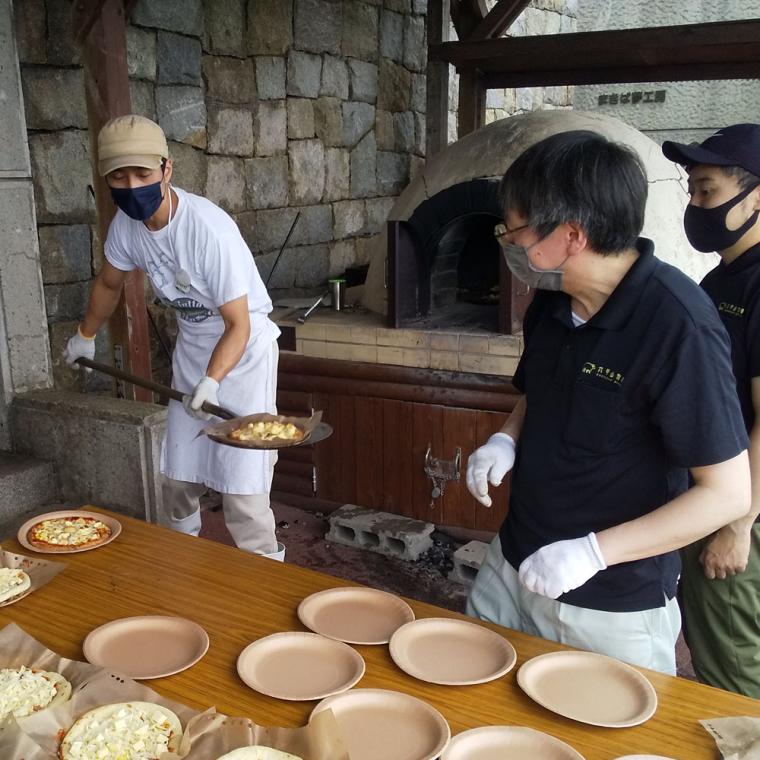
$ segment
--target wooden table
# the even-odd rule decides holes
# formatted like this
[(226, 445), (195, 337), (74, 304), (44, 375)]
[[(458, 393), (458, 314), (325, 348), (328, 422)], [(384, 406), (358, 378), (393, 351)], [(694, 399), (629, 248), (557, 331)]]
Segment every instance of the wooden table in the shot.
[[(111, 619), (144, 614), (169, 614), (189, 617), (204, 627), (210, 635), (210, 650), (198, 664), (180, 674), (148, 682), (158, 692), (195, 708), (213, 706), (226, 714), (247, 716), (264, 725), (303, 726), (315, 702), (285, 702), (264, 696), (246, 687), (236, 674), (236, 658), (250, 641), (278, 631), (305, 630), (296, 616), (297, 604), (315, 591), (352, 584), (330, 576), (268, 560), (208, 540), (194, 538), (120, 515), (114, 515), (123, 525), (122, 535), (111, 544), (89, 552), (49, 558), (65, 562), (68, 568), (44, 587), (18, 603), (0, 609), (0, 627), (12, 621), (62, 656), (82, 660), (82, 641), (91, 629)], [(396, 668), (386, 646), (356, 646), (367, 662), (366, 674), (357, 686), (404, 691), (424, 699), (441, 711), (455, 734), (468, 728), (491, 724), (525, 725), (551, 734), (573, 745), (587, 760), (609, 760), (625, 754), (654, 753), (684, 760), (719, 757), (712, 739), (697, 722), (700, 718), (739, 715), (760, 716), (760, 701), (645, 670), (657, 692), (660, 705), (654, 717), (641, 726), (627, 729), (600, 729), (562, 718), (534, 703), (517, 685), (516, 668), (533, 656), (563, 648), (551, 642), (484, 623), (508, 639), (518, 651), (518, 666), (508, 675), (490, 683), (464, 687), (442, 687), (418, 681)], [(454, 613), (429, 604), (408, 600), (418, 617), (462, 617)], [(2, 548), (27, 554), (14, 539), (7, 539)]]

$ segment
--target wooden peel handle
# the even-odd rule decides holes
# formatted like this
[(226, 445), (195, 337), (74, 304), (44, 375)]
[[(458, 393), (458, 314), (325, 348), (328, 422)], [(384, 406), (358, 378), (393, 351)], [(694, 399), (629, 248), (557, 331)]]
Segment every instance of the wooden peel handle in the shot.
[[(110, 376), (147, 389), (181, 402), (186, 394), (148, 379), (134, 375), (111, 366), (81, 357), (74, 360), (79, 365), (89, 368)], [(202, 407), (203, 411), (224, 419), (233, 419), (238, 416), (226, 409), (205, 401)]]

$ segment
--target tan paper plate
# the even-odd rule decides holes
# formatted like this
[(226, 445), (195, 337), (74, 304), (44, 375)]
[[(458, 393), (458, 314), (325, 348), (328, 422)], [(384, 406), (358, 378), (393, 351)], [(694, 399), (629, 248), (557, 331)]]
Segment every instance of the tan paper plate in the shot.
[(504, 638), (487, 628), (464, 620), (441, 618), (427, 618), (405, 624), (394, 633), (390, 641), (390, 654), (396, 664), (408, 674), (427, 682), (444, 685), (466, 685), (482, 683), (499, 678), (514, 667), (517, 657), (514, 647)]
[[(121, 525), (116, 519), (99, 513), (82, 510), (60, 510), (36, 516), (25, 522), (19, 529), (17, 536), (19, 543), (26, 548), (37, 553), (47, 553), (58, 554), (83, 552), (102, 547), (115, 539), (120, 533), (122, 529)], [(27, 536), (32, 527), (45, 520), (63, 518), (68, 517), (86, 517), (98, 520), (110, 528), (111, 534), (101, 542), (85, 547), (68, 548), (64, 547), (56, 548), (51, 547), (47, 548), (36, 547), (28, 541)]]
[(315, 593), (307, 597), (299, 604), (297, 612), (300, 621), (313, 631), (329, 638), (352, 644), (375, 645), (388, 643), (392, 635), (400, 626), (414, 620), (414, 613), (407, 603), (395, 595), (375, 589), (356, 587), (338, 587)]
[(525, 760), (529, 757), (544, 760), (584, 760), (583, 756), (567, 744), (549, 735), (527, 727), (507, 726), (488, 726), (465, 731), (455, 736), (441, 756), (441, 760)]
[(358, 653), (346, 644), (326, 638), (315, 633), (295, 632), (283, 632), (264, 637), (248, 645), (240, 654), (237, 661), (237, 669), (241, 678), (250, 688), (272, 697), (295, 701), (313, 700), (340, 693), (354, 686), (363, 676), (365, 669), (364, 660)]
[(518, 683), (528, 696), (551, 711), (572, 719), (592, 725), (614, 728), (630, 727), (643, 723), (655, 713), (657, 706), (657, 695), (650, 682), (634, 668), (616, 659), (595, 653), (578, 651), (564, 651), (541, 655), (530, 660), (521, 667), (517, 675)]
[(354, 689), (343, 694), (325, 699), (314, 708), (310, 717), (331, 708), (336, 718), (352, 760), (432, 760), (440, 756), (451, 738), (449, 725), (440, 713), (427, 703), (415, 697), (399, 692), (377, 689)]
[(83, 643), (84, 656), (92, 664), (113, 669), (136, 680), (153, 679), (178, 673), (192, 666), (204, 656), (209, 646), (209, 638), (205, 630), (194, 622), (180, 617), (168, 616), (136, 616), (111, 621), (89, 632)]

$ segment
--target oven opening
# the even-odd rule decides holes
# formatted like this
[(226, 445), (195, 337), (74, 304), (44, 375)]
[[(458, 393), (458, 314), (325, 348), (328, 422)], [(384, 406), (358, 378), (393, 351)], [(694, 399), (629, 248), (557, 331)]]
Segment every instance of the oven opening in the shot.
[(432, 307), (430, 314), (419, 319), (416, 325), (428, 329), (468, 329), (499, 332), (500, 286), (500, 247), (493, 235), (494, 226), (499, 222), (499, 218), (489, 213), (472, 213), (454, 220), (447, 225), (429, 250), (431, 265), (431, 279), (430, 283)]

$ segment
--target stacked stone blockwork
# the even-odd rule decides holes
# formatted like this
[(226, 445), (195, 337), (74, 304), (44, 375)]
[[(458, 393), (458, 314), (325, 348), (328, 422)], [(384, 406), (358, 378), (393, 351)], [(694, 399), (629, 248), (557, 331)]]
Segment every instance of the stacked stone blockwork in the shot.
[[(367, 261), (366, 242), (382, 226), (397, 195), (421, 167), (425, 132), (425, 0), (138, 0), (132, 11), (127, 36), (132, 111), (157, 119), (167, 134), (178, 186), (211, 199), (235, 217), (265, 280), (298, 210), (302, 214), (269, 285), (273, 296), (318, 293), (328, 277)], [(97, 238), (82, 69), (71, 31), (71, 0), (15, 0), (14, 10), (39, 227), (42, 269), (56, 383), (61, 388), (82, 381), (60, 366), (61, 348), (83, 314), (91, 281), (98, 270), (102, 245)], [(170, 319), (154, 310), (161, 330), (170, 332)]]

